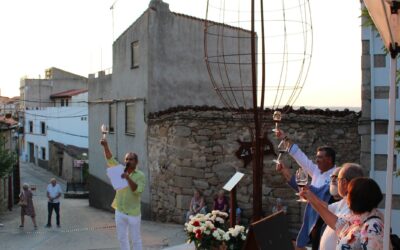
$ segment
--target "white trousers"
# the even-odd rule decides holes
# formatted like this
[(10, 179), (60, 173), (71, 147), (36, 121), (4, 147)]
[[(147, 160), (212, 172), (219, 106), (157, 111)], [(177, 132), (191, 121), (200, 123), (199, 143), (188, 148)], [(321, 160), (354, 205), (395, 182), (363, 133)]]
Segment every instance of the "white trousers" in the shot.
[(140, 228), (141, 220), (141, 216), (133, 216), (127, 215), (116, 210), (115, 213), (115, 219), (116, 225), (117, 237), (119, 241), (121, 250), (130, 250), (129, 235), (130, 235), (132, 240), (133, 246), (133, 250), (142, 250), (142, 244)]

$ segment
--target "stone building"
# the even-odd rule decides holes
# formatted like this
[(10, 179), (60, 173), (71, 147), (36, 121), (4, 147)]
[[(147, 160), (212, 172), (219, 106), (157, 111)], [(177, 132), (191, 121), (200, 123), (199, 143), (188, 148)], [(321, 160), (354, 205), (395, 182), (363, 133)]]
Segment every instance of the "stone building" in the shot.
[[(19, 176), (19, 171), (17, 171), (19, 167), (17, 159), (13, 166), (13, 170), (12, 172), (0, 177), (0, 212), (4, 211), (8, 208), (10, 211), (15, 201), (15, 197), (18, 196), (20, 187)], [(17, 142), (18, 137), (16, 136), (17, 132), (17, 127), (18, 122), (13, 119), (13, 118), (0, 115), (0, 136), (4, 141), (5, 144), (0, 146), (4, 147), (3, 149), (10, 153), (15, 153), (16, 156), (17, 154), (16, 150), (18, 141)], [(0, 166), (3, 168), (6, 166)]]
[[(237, 192), (238, 205), (243, 211), (243, 222), (248, 223), (252, 213), (252, 167), (250, 163), (246, 168), (243, 162), (235, 156), (235, 152), (240, 148), (237, 140), (251, 142), (248, 127), (251, 121), (245, 121), (232, 118), (232, 114), (222, 109), (188, 107), (150, 114), (149, 119), (148, 142), (150, 175), (152, 179), (151, 190), (152, 213), (154, 219), (182, 223), (195, 187), (203, 193), (209, 208), (211, 207), (214, 196), (237, 170), (245, 174), (244, 178), (239, 182)], [(312, 159), (318, 146), (329, 145), (335, 148), (337, 152), (337, 165), (347, 162), (359, 162), (360, 144), (358, 133), (358, 121), (360, 114), (348, 111), (336, 111), (308, 110), (300, 109), (285, 114), (280, 126), (301, 149)], [(279, 197), (288, 208), (287, 213), (291, 230), (295, 233), (301, 224), (303, 204), (296, 202), (295, 192), (289, 188), (280, 174), (275, 171), (275, 165), (272, 161), (276, 156), (265, 154), (263, 172), (263, 210), (266, 216), (271, 214), (271, 207)], [(272, 119), (267, 119), (264, 124), (267, 129), (267, 135), (276, 147), (278, 142), (272, 132), (268, 133), (274, 125)], [(287, 165), (291, 166), (293, 174), (299, 166), (286, 154), (283, 159)], [(266, 117), (272, 117), (272, 112), (268, 111)]]
[[(361, 164), (367, 168), (370, 177), (377, 181), (384, 193), (386, 189), (386, 182), (388, 126), (389, 70), (390, 55), (383, 50), (384, 46), (377, 30), (373, 26), (362, 27), (362, 33), (361, 37), (362, 41), (362, 116), (360, 119), (359, 131), (361, 139), (361, 153), (360, 158)], [(392, 223), (391, 223), (393, 230), (396, 234), (400, 233), (400, 193), (400, 177), (393, 177)], [(399, 90), (397, 87), (396, 92), (396, 122), (395, 129), (399, 130), (400, 113), (399, 104)], [(395, 149), (394, 156), (394, 170), (399, 170), (400, 162), (399, 151)]]
[[(150, 188), (153, 183), (153, 178), (149, 169), (148, 157), (153, 153), (149, 151), (149, 114), (180, 106), (223, 106), (212, 86), (204, 60), (204, 20), (181, 14), (171, 12), (168, 5), (160, 0), (151, 0), (148, 9), (113, 43), (113, 67), (112, 74), (107, 75), (102, 72), (97, 76), (89, 76), (89, 125), (91, 129), (89, 133), (89, 152), (90, 170), (90, 204), (94, 206), (109, 209), (114, 193), (105, 174), (105, 163), (102, 149), (99, 143), (100, 135), (100, 127), (103, 123), (109, 126), (109, 132), (108, 138), (111, 149), (116, 157), (121, 161), (127, 151), (135, 151), (139, 157), (139, 166), (144, 172), (147, 177), (147, 185), (142, 197), (143, 217), (150, 218), (151, 204), (151, 195)], [(226, 30), (232, 30), (237, 35), (248, 32), (231, 27), (224, 26)], [(250, 71), (242, 73), (243, 80), (250, 79)], [(241, 41), (240, 46), (249, 47), (248, 42)], [(233, 43), (229, 44), (237, 49), (238, 44)]]

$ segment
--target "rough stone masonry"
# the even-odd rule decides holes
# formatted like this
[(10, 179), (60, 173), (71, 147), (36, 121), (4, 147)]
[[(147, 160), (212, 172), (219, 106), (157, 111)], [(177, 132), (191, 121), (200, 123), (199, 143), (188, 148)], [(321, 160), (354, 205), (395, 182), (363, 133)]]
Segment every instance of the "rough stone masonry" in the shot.
[[(253, 121), (240, 119), (227, 110), (212, 108), (197, 108), (189, 107), (169, 110), (149, 115), (148, 145), (151, 186), (151, 203), (153, 220), (182, 223), (195, 188), (201, 191), (205, 197), (208, 208), (211, 208), (214, 196), (237, 170), (243, 172), (245, 176), (238, 185), (237, 194), (238, 205), (243, 211), (243, 222), (248, 223), (252, 213), (252, 162), (245, 169), (243, 161), (237, 158), (235, 154), (239, 147), (238, 139), (247, 142), (251, 141), (250, 129)], [(358, 125), (359, 113), (348, 111), (313, 110), (299, 109), (284, 113), (280, 126), (301, 149), (313, 159), (318, 146), (329, 145), (335, 148), (337, 152), (337, 165), (347, 162), (359, 162), (360, 152), (360, 141), (358, 133)], [(264, 157), (263, 176), (263, 210), (266, 216), (271, 214), (272, 204), (280, 197), (287, 208), (287, 214), (290, 228), (293, 232), (298, 229), (301, 223), (303, 205), (295, 201), (297, 197), (275, 170), (275, 166), (272, 161), (275, 156), (269, 155)], [(272, 120), (272, 112), (267, 112), (263, 126), (276, 149), (278, 143), (271, 129), (275, 126)], [(287, 165), (291, 166), (293, 172), (298, 168), (297, 164), (286, 154), (283, 159)]]

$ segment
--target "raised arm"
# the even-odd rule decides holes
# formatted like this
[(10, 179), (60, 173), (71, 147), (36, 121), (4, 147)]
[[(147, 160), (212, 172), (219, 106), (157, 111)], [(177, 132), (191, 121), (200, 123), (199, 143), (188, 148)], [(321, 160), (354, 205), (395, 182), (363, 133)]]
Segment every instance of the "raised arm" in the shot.
[(287, 168), (285, 164), (281, 162), (277, 164), (276, 165), (276, 170), (280, 173), (281, 173), (284, 178), (285, 178), (286, 182), (289, 182), (292, 176), (292, 174), (290, 172), (289, 168)]
[(315, 171), (318, 171), (318, 166), (315, 164), (313, 162), (308, 156), (304, 154), (304, 152), (300, 149), (298, 145), (292, 142), (291, 140), (282, 130), (278, 129), (275, 133), (277, 137), (281, 140), (283, 140), (290, 156), (296, 161), (298, 165), (304, 169), (309, 175), (311, 177), (313, 177)]
[(112, 158), (113, 155), (112, 154), (109, 148), (108, 143), (106, 139), (102, 139), (101, 141), (100, 139), (100, 143), (103, 147), (103, 150), (105, 157), (107, 160)]
[(312, 206), (319, 214), (326, 224), (334, 230), (336, 229), (336, 224), (338, 217), (330, 211), (329, 211), (327, 203), (319, 199), (308, 187), (304, 187), (300, 193), (300, 196), (302, 196), (306, 198)]

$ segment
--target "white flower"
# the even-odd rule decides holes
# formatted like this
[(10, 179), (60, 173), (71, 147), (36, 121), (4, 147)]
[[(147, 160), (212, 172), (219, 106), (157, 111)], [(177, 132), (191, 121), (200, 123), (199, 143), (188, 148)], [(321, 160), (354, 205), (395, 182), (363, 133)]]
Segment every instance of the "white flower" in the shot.
[(228, 217), (228, 213), (224, 212), (220, 212), (220, 215), (226, 218)]
[(224, 223), (224, 219), (223, 219), (219, 217), (218, 216), (215, 220), (220, 223), (223, 224)]
[(189, 223), (186, 227), (187, 231), (189, 232), (193, 232), (194, 227), (190, 224)]
[(207, 228), (211, 229), (215, 228), (214, 224), (210, 221), (206, 221), (205, 224)]
[(229, 232), (227, 232), (223, 235), (223, 239), (226, 241), (229, 241), (230, 239), (230, 237)]
[(239, 233), (239, 232), (236, 227), (234, 228), (229, 228), (228, 232), (234, 237), (237, 237)]
[(220, 241), (222, 239), (220, 234), (219, 234), (218, 230), (215, 230), (212, 234), (212, 236), (216, 239)]
[(241, 235), (241, 238), (244, 242), (246, 240), (246, 236), (245, 235)]

